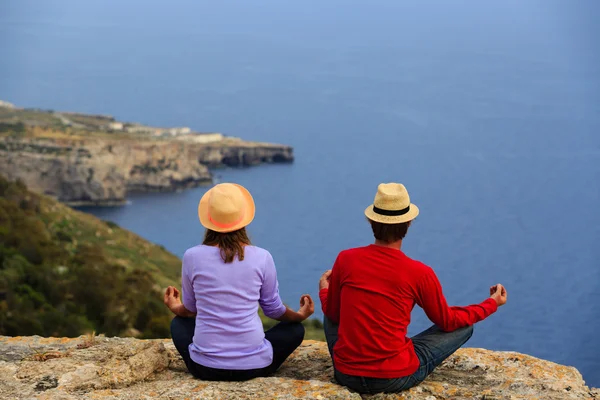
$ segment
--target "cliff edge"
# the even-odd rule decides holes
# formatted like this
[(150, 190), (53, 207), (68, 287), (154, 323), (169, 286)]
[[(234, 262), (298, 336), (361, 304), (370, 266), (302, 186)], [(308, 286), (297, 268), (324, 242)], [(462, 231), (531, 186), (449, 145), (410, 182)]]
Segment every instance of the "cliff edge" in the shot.
[(268, 163), (288, 163), (294, 161), (293, 150), (290, 146), (245, 141), (218, 133), (206, 133), (194, 132), (189, 127), (161, 128), (116, 121), (112, 116), (59, 112), (50, 110), (22, 109), (0, 102), (0, 173), (12, 180), (19, 179), (34, 191), (50, 196), (71, 205), (100, 205), (107, 206), (124, 204), (128, 192), (174, 191), (212, 183), (212, 175), (209, 168), (225, 166), (242, 167)]
[[(274, 377), (256, 379), (246, 382), (211, 382), (196, 380), (188, 374), (183, 363), (170, 340), (141, 340), (130, 338), (110, 338), (85, 336), (75, 339), (32, 337), (0, 337), (0, 398), (5, 399), (224, 399), (361, 399), (360, 395), (334, 383), (326, 343), (307, 341), (291, 356)], [(465, 348), (453, 355), (422, 384), (402, 394), (365, 396), (361, 398), (373, 399), (439, 400), (445, 399), (600, 399), (600, 390), (586, 387), (580, 373), (575, 369), (514, 352), (497, 352), (481, 349)]]

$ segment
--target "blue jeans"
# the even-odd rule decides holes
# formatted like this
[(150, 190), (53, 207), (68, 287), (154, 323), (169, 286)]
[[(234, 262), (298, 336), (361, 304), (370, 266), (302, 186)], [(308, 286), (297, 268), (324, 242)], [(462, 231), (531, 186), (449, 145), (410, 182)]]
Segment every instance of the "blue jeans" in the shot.
[[(394, 378), (376, 378), (347, 375), (340, 372), (333, 365), (337, 382), (362, 394), (393, 393), (409, 389), (424, 381), (428, 375), (447, 358), (469, 340), (473, 333), (473, 327), (469, 326), (450, 332), (445, 332), (435, 325), (411, 338), (420, 363), (419, 367), (415, 373), (409, 376)], [(324, 328), (330, 354), (333, 360), (333, 349), (338, 337), (338, 326), (325, 316), (324, 321)]]
[(302, 324), (298, 323), (282, 322), (265, 332), (265, 338), (272, 344), (273, 350), (273, 360), (271, 365), (260, 369), (230, 370), (206, 367), (193, 361), (190, 356), (188, 347), (192, 343), (195, 329), (195, 318), (185, 318), (177, 316), (172, 320), (171, 327), (171, 334), (174, 345), (182, 357), (189, 372), (198, 379), (214, 381), (243, 381), (259, 377), (264, 377), (270, 375), (275, 372), (303, 341), (305, 330)]

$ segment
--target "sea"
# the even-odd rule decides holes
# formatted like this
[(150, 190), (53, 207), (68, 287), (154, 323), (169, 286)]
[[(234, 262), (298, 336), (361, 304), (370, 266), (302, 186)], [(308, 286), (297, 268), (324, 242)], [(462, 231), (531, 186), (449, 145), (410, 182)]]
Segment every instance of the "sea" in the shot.
[[(249, 188), (257, 204), (256, 220), (248, 227), (254, 243), (271, 251), (276, 262), (282, 299), (295, 308), (303, 292), (318, 298), (318, 280), (342, 249), (370, 244), (374, 240), (362, 211), (372, 202), (379, 182), (402, 182), (421, 211), (402, 246), (407, 254), (435, 268), (450, 304), (463, 305), (484, 301), (492, 284), (503, 283), (508, 290), (508, 303), (488, 319), (478, 324), (468, 346), (521, 352), (578, 368), (589, 385), (600, 387), (600, 24), (600, 2), (544, 0), (305, 1), (256, 0), (252, 1), (63, 0), (43, 1), (0, 1), (0, 98), (22, 106), (115, 115), (116, 119), (160, 126), (188, 126), (199, 131), (220, 132), (245, 139), (293, 145), (295, 163), (213, 171), (217, 182), (236, 182)], [(207, 186), (175, 193), (132, 194), (124, 207), (84, 209), (166, 247), (178, 256), (202, 240), (203, 230), (197, 218), (197, 204)], [(431, 324), (417, 306), (409, 332), (414, 335)]]

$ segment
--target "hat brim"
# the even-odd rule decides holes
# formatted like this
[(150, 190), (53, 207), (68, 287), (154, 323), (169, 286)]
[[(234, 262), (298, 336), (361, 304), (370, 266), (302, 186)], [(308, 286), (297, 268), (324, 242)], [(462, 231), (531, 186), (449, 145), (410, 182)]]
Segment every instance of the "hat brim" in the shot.
[(255, 214), (255, 204), (252, 196), (248, 190), (242, 186), (237, 184), (233, 184), (239, 188), (243, 195), (245, 204), (245, 213), (243, 219), (238, 223), (225, 229), (214, 224), (210, 219), (208, 211), (209, 200), (211, 195), (211, 190), (207, 191), (202, 197), (198, 206), (198, 214), (200, 222), (205, 228), (218, 232), (225, 233), (236, 231), (247, 226), (253, 221)]
[(373, 203), (365, 209), (365, 214), (367, 218), (373, 221), (385, 224), (397, 224), (406, 222), (410, 221), (414, 219), (418, 216), (419, 212), (419, 208), (415, 204), (411, 203), (409, 211), (405, 214), (397, 216), (389, 216), (378, 214), (373, 211)]

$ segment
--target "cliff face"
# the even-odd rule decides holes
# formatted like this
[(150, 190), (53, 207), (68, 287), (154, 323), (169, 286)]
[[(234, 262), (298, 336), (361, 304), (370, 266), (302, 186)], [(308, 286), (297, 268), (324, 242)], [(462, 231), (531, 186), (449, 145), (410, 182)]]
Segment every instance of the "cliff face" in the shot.
[(288, 146), (281, 146), (262, 143), (257, 143), (245, 142), (235, 139), (227, 139), (221, 142), (196, 147), (199, 162), (210, 167), (228, 166), (235, 167), (241, 167), (257, 165), (264, 163), (283, 163), (292, 162), (294, 158), (292, 148)]
[(127, 191), (171, 191), (210, 183), (212, 178), (207, 166), (245, 166), (273, 162), (288, 162), (293, 160), (292, 149), (286, 146), (259, 144), (232, 139), (209, 144), (193, 143), (179, 140), (87, 139), (10, 138), (6, 136), (0, 144), (0, 173), (12, 180), (19, 178), (34, 191), (46, 194), (72, 205), (110, 205), (124, 203)]
[(172, 190), (210, 182), (211, 176), (206, 166), (202, 165), (195, 161), (194, 154), (181, 143), (137, 143), (133, 141), (105, 141), (95, 140), (83, 141), (23, 139), (19, 140), (8, 139), (3, 144), (3, 148), (0, 152), (0, 172), (12, 180), (19, 178), (24, 181), (31, 190), (49, 195), (69, 204), (91, 204), (108, 205), (116, 203), (122, 203), (128, 190)]
[(201, 133), (192, 131), (189, 127), (164, 128), (148, 126), (136, 123), (120, 122), (111, 116), (22, 108), (0, 101), (0, 174), (12, 180), (20, 179), (32, 190), (46, 194), (72, 205), (111, 205), (124, 203), (128, 191), (172, 191), (213, 182), (208, 167), (230, 166), (237, 167), (249, 166), (265, 163), (293, 162), (293, 149), (288, 146), (249, 142), (215, 133)]
[[(334, 383), (332, 369), (325, 342), (306, 341), (282, 367), (274, 377), (256, 379), (246, 382), (211, 382), (196, 380), (188, 374), (182, 361), (169, 340), (147, 340), (96, 337), (63, 338), (16, 337), (0, 337), (0, 398), (13, 399), (227, 399), (361, 399), (360, 395)], [(402, 394), (367, 396), (362, 397), (372, 399), (490, 399), (599, 399), (600, 391), (587, 387), (576, 369), (513, 352), (496, 352), (480, 349), (461, 349), (432, 374), (424, 383)]]

